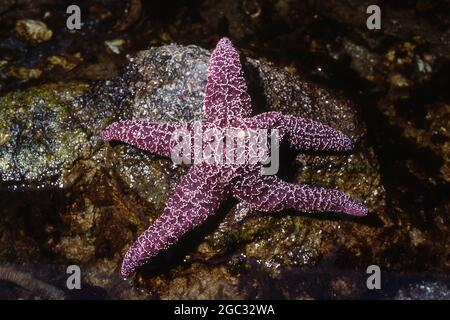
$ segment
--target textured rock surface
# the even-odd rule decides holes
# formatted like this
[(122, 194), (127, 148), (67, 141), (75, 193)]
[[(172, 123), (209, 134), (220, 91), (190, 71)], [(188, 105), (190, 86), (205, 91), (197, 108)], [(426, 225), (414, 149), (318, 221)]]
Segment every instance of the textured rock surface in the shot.
[(21, 186), (33, 186), (38, 187), (50, 184), (63, 185), (63, 171), (71, 168), (77, 159), (89, 156), (89, 147), (87, 133), (82, 130), (76, 119), (72, 118), (71, 111), (75, 97), (80, 96), (87, 89), (87, 85), (80, 83), (68, 83), (66, 84), (52, 84), (26, 90), (13, 92), (0, 98), (0, 177), (2, 185)]

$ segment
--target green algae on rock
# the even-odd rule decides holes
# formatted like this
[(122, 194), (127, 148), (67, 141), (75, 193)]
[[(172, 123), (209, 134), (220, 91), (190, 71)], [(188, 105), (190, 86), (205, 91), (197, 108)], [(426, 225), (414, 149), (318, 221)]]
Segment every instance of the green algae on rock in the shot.
[(60, 186), (64, 184), (63, 171), (70, 169), (74, 162), (79, 158), (88, 156), (89, 152), (88, 136), (71, 116), (71, 109), (75, 97), (80, 96), (87, 90), (88, 86), (82, 83), (73, 82), (64, 84), (50, 84), (12, 92), (0, 98), (0, 178), (2, 186), (27, 187)]

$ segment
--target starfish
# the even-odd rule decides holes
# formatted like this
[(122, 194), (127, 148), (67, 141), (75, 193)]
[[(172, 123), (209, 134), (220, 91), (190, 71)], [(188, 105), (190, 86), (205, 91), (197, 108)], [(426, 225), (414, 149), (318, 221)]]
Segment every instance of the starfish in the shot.
[[(263, 164), (246, 161), (235, 164), (231, 163), (211, 163), (205, 161), (192, 164), (186, 174), (177, 185), (169, 198), (162, 214), (135, 242), (126, 253), (121, 268), (121, 275), (125, 278), (133, 274), (137, 268), (159, 253), (175, 243), (183, 235), (202, 223), (217, 211), (221, 202), (230, 195), (262, 212), (279, 211), (291, 208), (303, 212), (341, 212), (356, 216), (363, 216), (367, 214), (367, 209), (361, 202), (338, 190), (308, 185), (302, 185), (285, 182), (274, 175), (262, 175), (261, 170)], [(201, 129), (212, 128), (223, 132), (228, 129), (248, 130), (269, 129), (278, 131), (280, 139), (287, 138), (291, 147), (301, 150), (328, 151), (347, 151), (352, 149), (354, 145), (353, 141), (343, 133), (319, 122), (299, 117), (272, 112), (251, 116), (251, 100), (242, 71), (239, 55), (228, 38), (222, 38), (218, 43), (209, 61), (207, 82), (204, 100), (204, 116), (200, 123)], [(194, 123), (173, 122), (161, 123), (143, 119), (118, 121), (113, 123), (102, 132), (103, 141), (117, 140), (124, 142), (146, 151), (170, 158), (174, 144), (173, 133), (181, 129), (187, 130), (194, 138), (197, 134)], [(218, 156), (222, 151), (212, 155)]]

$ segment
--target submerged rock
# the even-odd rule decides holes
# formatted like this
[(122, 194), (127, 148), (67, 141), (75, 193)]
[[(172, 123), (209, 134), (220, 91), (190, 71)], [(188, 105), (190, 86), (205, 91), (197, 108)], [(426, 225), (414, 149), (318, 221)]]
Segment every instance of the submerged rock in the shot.
[[(1, 184), (9, 187), (30, 186), (55, 186), (65, 190), (61, 205), (56, 211), (57, 221), (43, 223), (48, 229), (52, 223), (57, 231), (49, 231), (44, 236), (45, 250), (55, 255), (57, 261), (80, 264), (89, 270), (88, 280), (107, 289), (117, 280), (116, 274), (125, 250), (144, 229), (162, 213), (168, 195), (187, 168), (173, 166), (170, 161), (121, 144), (102, 144), (98, 135), (106, 125), (117, 119), (146, 118), (159, 121), (184, 120), (188, 121), (201, 118), (209, 52), (198, 47), (170, 45), (138, 52), (118, 79), (89, 86), (80, 83), (48, 85), (11, 93), (1, 98), (0, 145), (0, 164)], [(324, 256), (333, 256), (341, 249), (347, 257), (357, 253), (360, 245), (369, 248), (378, 231), (369, 218), (360, 220), (343, 219), (340, 215), (304, 215), (296, 212), (263, 214), (231, 201), (224, 204), (219, 212), (203, 226), (183, 238), (178, 245), (151, 261), (135, 279), (140, 287), (149, 289), (150, 296), (165, 298), (253, 298), (266, 296), (258, 290), (262, 281), (279, 279), (300, 269), (316, 267)], [(312, 118), (342, 130), (361, 144), (353, 154), (300, 154), (296, 152), (282, 152), (280, 175), (294, 182), (335, 187), (363, 200), (373, 213), (389, 225), (389, 219), (384, 213), (384, 192), (375, 155), (364, 140), (365, 127), (358, 119), (356, 108), (345, 98), (260, 60), (245, 59), (245, 73), (253, 100), (255, 114), (269, 109)], [(282, 280), (278, 289), (280, 296), (291, 298), (308, 297), (308, 291), (298, 293), (294, 283)]]

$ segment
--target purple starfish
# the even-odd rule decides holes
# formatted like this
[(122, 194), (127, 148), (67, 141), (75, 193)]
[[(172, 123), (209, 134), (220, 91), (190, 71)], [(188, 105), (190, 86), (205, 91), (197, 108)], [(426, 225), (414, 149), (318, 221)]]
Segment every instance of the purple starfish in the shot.
[[(306, 185), (298, 185), (285, 182), (276, 177), (261, 174), (262, 163), (249, 163), (248, 161), (242, 164), (222, 163), (194, 163), (175, 189), (168, 201), (163, 213), (137, 240), (128, 250), (122, 263), (121, 274), (127, 278), (140, 266), (163, 250), (175, 243), (185, 233), (204, 222), (208, 217), (216, 212), (222, 200), (231, 195), (247, 203), (253, 208), (263, 211), (277, 211), (291, 208), (305, 212), (323, 211), (332, 212), (342, 212), (360, 217), (367, 213), (366, 207), (346, 194), (336, 190)], [(239, 56), (229, 39), (223, 37), (218, 43), (210, 59), (204, 102), (204, 120), (199, 123), (202, 129), (212, 128), (224, 133), (228, 128), (236, 128), (240, 130), (277, 129), (281, 138), (287, 138), (291, 146), (303, 150), (330, 151), (346, 151), (352, 149), (353, 143), (346, 135), (330, 127), (314, 121), (298, 117), (272, 112), (265, 113), (251, 117), (251, 99), (248, 93), (241, 66)], [(177, 130), (184, 129), (196, 136), (193, 123), (160, 123), (143, 120), (128, 120), (112, 123), (102, 134), (103, 141), (119, 140), (150, 152), (169, 157), (175, 142), (172, 137)]]

